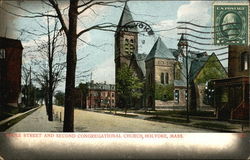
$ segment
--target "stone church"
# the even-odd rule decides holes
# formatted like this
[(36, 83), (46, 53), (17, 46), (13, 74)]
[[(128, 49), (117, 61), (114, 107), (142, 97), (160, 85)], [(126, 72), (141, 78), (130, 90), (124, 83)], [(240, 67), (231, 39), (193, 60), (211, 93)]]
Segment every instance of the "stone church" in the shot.
[[(143, 96), (138, 101), (135, 107), (145, 107), (155, 109), (165, 108), (171, 106), (180, 106), (182, 107), (186, 105), (186, 88), (187, 84), (186, 79), (186, 54), (188, 54), (188, 75), (190, 78), (189, 84), (194, 84), (192, 83), (210, 58), (212, 56), (217, 59), (217, 55), (213, 54), (209, 56), (206, 52), (186, 52), (185, 46), (183, 45), (186, 41), (183, 35), (181, 36), (176, 49), (168, 48), (161, 38), (159, 37), (148, 54), (138, 54), (138, 31), (136, 27), (130, 27), (125, 30), (121, 28), (130, 22), (134, 21), (126, 2), (115, 34), (115, 64), (116, 76), (118, 70), (125, 64), (129, 66), (137, 77), (144, 83)], [(116, 106), (122, 106), (119, 103), (119, 97), (117, 95)], [(220, 68), (223, 68), (222, 71), (226, 73), (223, 67), (218, 60), (218, 62)], [(191, 87), (189, 88), (195, 88), (190, 92), (195, 92), (197, 86)], [(197, 99), (196, 94), (193, 94), (194, 96), (190, 98)], [(196, 102), (195, 100), (194, 105), (203, 105)], [(217, 79), (222, 77), (212, 77)]]

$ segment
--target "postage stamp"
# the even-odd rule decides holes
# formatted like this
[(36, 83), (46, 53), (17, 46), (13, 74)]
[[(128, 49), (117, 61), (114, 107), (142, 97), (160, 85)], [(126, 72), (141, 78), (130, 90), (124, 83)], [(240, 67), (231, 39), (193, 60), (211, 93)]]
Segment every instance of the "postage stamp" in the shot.
[(214, 5), (214, 44), (219, 45), (247, 45), (248, 43), (249, 32), (248, 31), (248, 5), (221, 4), (219, 5)]

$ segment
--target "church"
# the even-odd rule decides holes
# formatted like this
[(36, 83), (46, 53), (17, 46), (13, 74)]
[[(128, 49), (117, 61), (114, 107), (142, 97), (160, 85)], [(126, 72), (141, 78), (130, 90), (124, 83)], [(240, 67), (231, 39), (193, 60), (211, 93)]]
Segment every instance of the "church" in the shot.
[[(168, 48), (161, 38), (159, 37), (152, 47), (151, 51), (147, 54), (139, 54), (138, 49), (138, 31), (136, 27), (128, 27), (126, 30), (120, 29), (125, 25), (134, 20), (126, 2), (115, 34), (115, 65), (116, 75), (118, 70), (125, 64), (131, 68), (136, 76), (144, 83), (144, 88), (142, 91), (142, 96), (138, 100), (135, 107), (140, 108), (145, 107), (153, 109), (163, 109), (169, 107), (184, 107), (186, 104), (186, 96), (190, 94), (190, 106), (201, 106), (205, 105), (202, 101), (206, 82), (203, 80), (226, 78), (227, 73), (215, 54), (209, 55), (205, 52), (191, 51), (186, 52), (185, 43), (188, 43), (182, 34), (181, 36), (176, 49)], [(204, 77), (202, 70), (207, 67), (212, 67), (211, 70), (219, 73), (209, 77)], [(189, 94), (187, 94), (187, 75), (189, 78)], [(119, 96), (116, 96), (116, 106), (120, 107), (119, 100)], [(189, 60), (185, 60), (187, 56)], [(198, 79), (202, 76), (202, 80)], [(201, 83), (194, 83), (196, 82), (203, 82)], [(208, 65), (212, 63), (214, 65)], [(218, 66), (215, 68), (212, 66)], [(188, 73), (186, 70), (187, 67)], [(117, 79), (117, 76), (114, 78)]]

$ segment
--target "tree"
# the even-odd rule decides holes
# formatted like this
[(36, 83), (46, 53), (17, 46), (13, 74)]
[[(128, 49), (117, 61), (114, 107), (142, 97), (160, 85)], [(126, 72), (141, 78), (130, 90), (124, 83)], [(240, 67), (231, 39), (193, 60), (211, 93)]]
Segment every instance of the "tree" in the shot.
[(165, 101), (174, 100), (174, 86), (173, 84), (163, 85), (159, 83), (156, 83), (155, 86), (155, 98), (156, 100), (160, 100)]
[(134, 75), (132, 69), (129, 68), (129, 66), (125, 65), (118, 70), (117, 75), (117, 81), (116, 86), (117, 94), (119, 95), (120, 99), (119, 98), (120, 103), (125, 110), (125, 114), (127, 111), (128, 107), (131, 107), (134, 103), (135, 105), (135, 101), (142, 96), (141, 90), (143, 87), (143, 83), (141, 82), (140, 81), (137, 76)]
[[(104, 2), (92, 0), (82, 1), (84, 0), (71, 0), (68, 2), (59, 1), (55, 0), (42, 0), (42, 2), (54, 11), (50, 11), (43, 13), (36, 12), (34, 11), (30, 11), (19, 6), (14, 6), (31, 15), (23, 15), (15, 14), (13, 15), (28, 18), (33, 18), (42, 17), (46, 16), (55, 18), (59, 20), (61, 25), (60, 31), (64, 32), (66, 37), (67, 50), (66, 53), (66, 74), (65, 97), (65, 106), (64, 119), (63, 132), (74, 132), (74, 107), (73, 107), (75, 84), (75, 77), (77, 58), (77, 41), (78, 39), (85, 43), (80, 37), (90, 31), (93, 30), (111, 31), (114, 32), (117, 26), (111, 23), (105, 23), (95, 24), (84, 29), (78, 32), (77, 31), (79, 16), (80, 15), (88, 11), (92, 11), (96, 14), (95, 10), (92, 8), (95, 6), (100, 6), (119, 7), (112, 4), (116, 1), (104, 1)], [(62, 9), (62, 3), (67, 3), (68, 7)], [(66, 20), (66, 16), (65, 11), (68, 11)], [(14, 13), (8, 12), (12, 14)]]
[(106, 30), (106, 29), (111, 27), (115, 27), (115, 25), (109, 23), (105, 23), (94, 25), (85, 29), (84, 29), (78, 33), (77, 32), (77, 24), (78, 16), (86, 11), (92, 9), (90, 8), (96, 5), (108, 5), (111, 3), (109, 2), (103, 2), (91, 0), (86, 1), (74, 0), (70, 0), (69, 4), (68, 15), (68, 25), (67, 27), (66, 22), (60, 9), (57, 0), (49, 0), (47, 1), (43, 0), (44, 3), (53, 8), (56, 12), (56, 18), (58, 18), (61, 24), (62, 29), (64, 32), (66, 36), (67, 40), (67, 61), (66, 59), (67, 65), (66, 76), (65, 99), (65, 103), (64, 122), (63, 131), (66, 132), (70, 132), (74, 131), (74, 113), (73, 100), (75, 85), (75, 77), (77, 57), (76, 51), (77, 49), (77, 39), (85, 33), (86, 33), (91, 30), (95, 29)]
[(63, 79), (62, 73), (65, 67), (65, 63), (60, 61), (56, 63), (56, 58), (63, 56), (63, 47), (64, 42), (62, 37), (60, 37), (60, 34), (58, 26), (58, 22), (56, 19), (51, 29), (50, 17), (47, 17), (47, 27), (42, 27), (45, 31), (44, 36), (45, 34), (47, 36), (47, 40), (39, 42), (35, 42), (37, 43), (37, 49), (43, 59), (35, 60), (35, 64), (39, 65), (39, 71), (34, 72), (35, 78), (35, 80), (39, 83), (41, 87), (44, 92), (45, 104), (49, 122), (50, 121), (53, 121), (53, 95), (55, 90), (58, 85)]
[(54, 96), (55, 98), (55, 104), (60, 106), (64, 106), (65, 94), (63, 92), (59, 91), (57, 92), (56, 92)]
[[(90, 84), (86, 83), (87, 84), (80, 83), (78, 86), (79, 89), (81, 90), (81, 107), (84, 107), (82, 105), (85, 104), (86, 101), (86, 98), (88, 94), (88, 85)], [(82, 102), (84, 99), (85, 102)]]

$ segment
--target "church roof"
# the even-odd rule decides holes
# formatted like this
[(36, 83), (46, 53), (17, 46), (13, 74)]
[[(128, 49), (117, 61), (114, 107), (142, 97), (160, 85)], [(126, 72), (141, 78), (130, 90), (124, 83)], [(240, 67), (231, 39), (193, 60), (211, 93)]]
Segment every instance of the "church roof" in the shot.
[[(119, 27), (121, 27), (128, 23), (129, 22), (134, 21), (130, 10), (127, 4), (127, 2), (125, 2), (125, 4), (124, 8), (122, 12), (122, 14), (119, 21), (117, 31), (120, 31), (121, 28)], [(126, 31), (131, 32), (138, 32), (136, 27), (131, 27)]]
[(146, 54), (142, 54), (136, 53), (135, 56), (136, 56), (136, 60), (137, 64), (141, 70), (144, 76), (146, 75), (146, 74), (145, 59), (147, 55)]
[(146, 62), (147, 61), (154, 58), (162, 58), (171, 59), (175, 59), (175, 56), (174, 58), (173, 54), (170, 49), (168, 49), (164, 43), (162, 41), (160, 37), (159, 37), (152, 48), (150, 52), (146, 58)]
[(197, 74), (202, 68), (207, 61), (210, 56), (204, 56), (200, 58), (198, 58), (192, 61), (191, 68), (189, 73), (190, 81), (191, 81), (195, 78)]
[(177, 46), (181, 45), (182, 42), (187, 42), (186, 38), (185, 38), (183, 33), (182, 33), (178, 43), (177, 45), (179, 45)]

